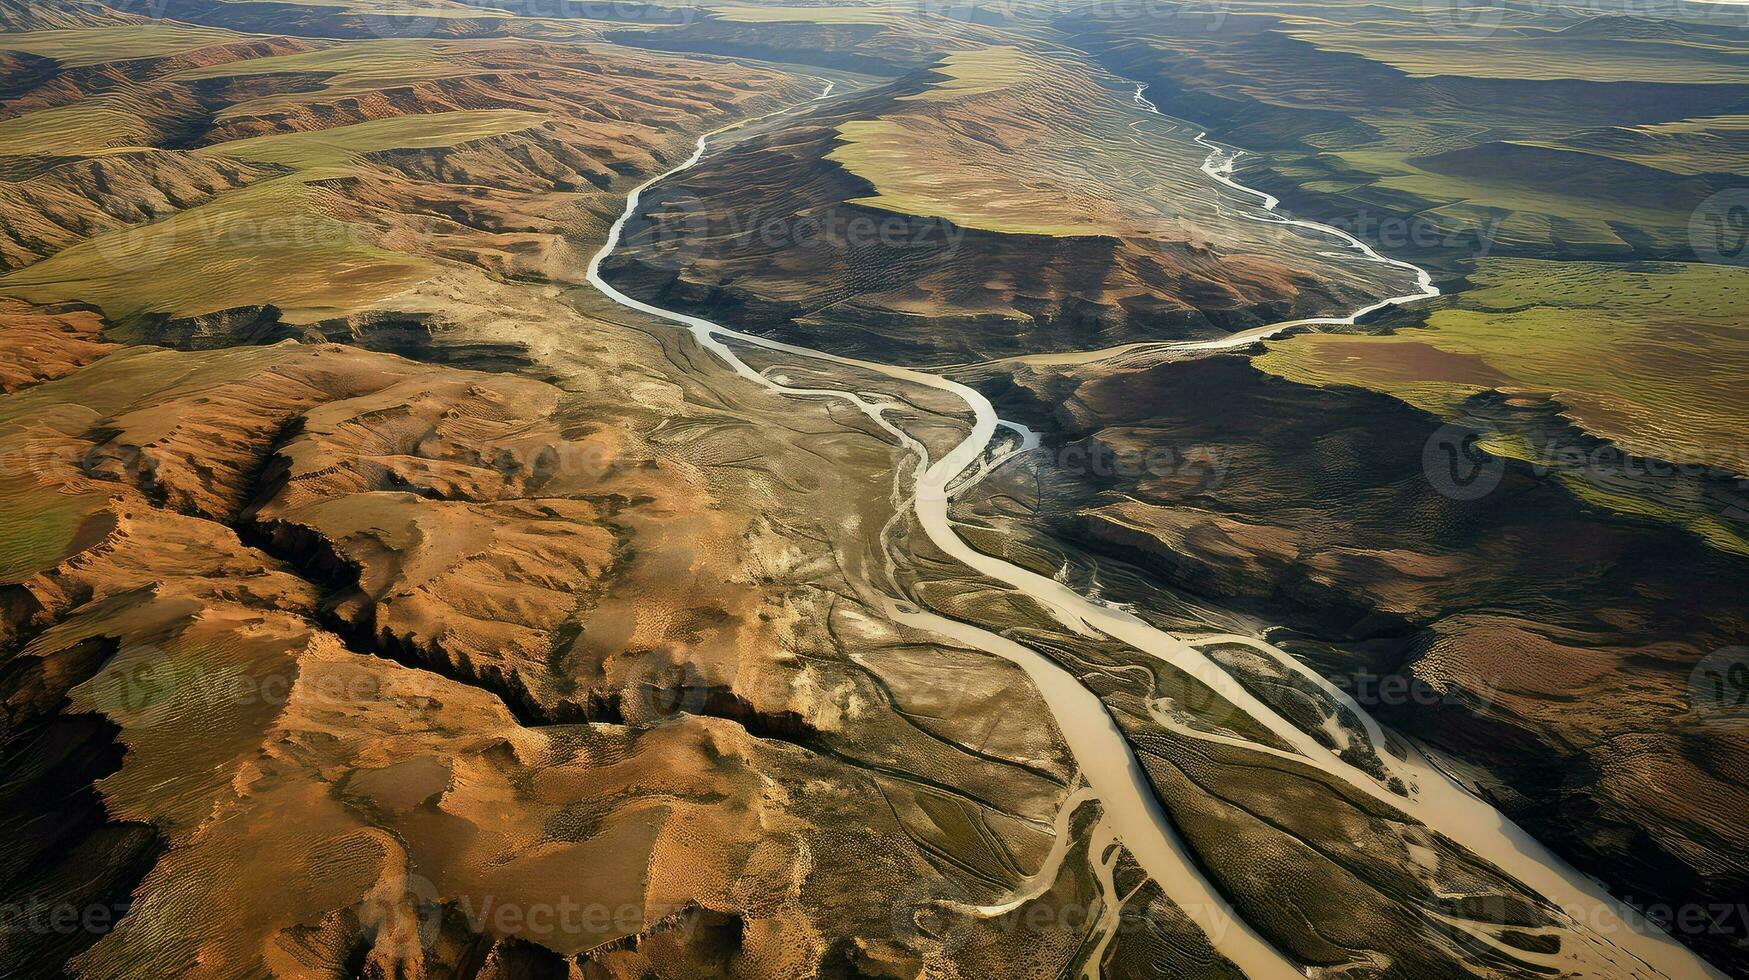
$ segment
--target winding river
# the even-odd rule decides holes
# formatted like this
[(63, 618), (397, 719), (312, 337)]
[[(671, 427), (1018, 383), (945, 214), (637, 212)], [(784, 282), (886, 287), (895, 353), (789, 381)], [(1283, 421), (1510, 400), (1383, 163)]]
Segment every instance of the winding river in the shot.
[[(711, 138), (748, 124), (742, 122), (704, 135), (688, 159), (634, 189), (587, 269), (587, 281), (618, 305), (685, 327), (697, 343), (747, 381), (786, 396), (838, 399), (861, 411), (917, 458), (917, 466), (897, 470), (898, 492), (933, 545), (968, 568), (1025, 594), (1064, 626), (1081, 635), (1109, 637), (1187, 671), (1292, 747), (1300, 760), (1420, 820), (1538, 891), (1566, 913), (1568, 940), (1554, 957), (1501, 948), (1538, 971), (1554, 969), (1585, 976), (1724, 976), (1612, 898), (1420, 756), (1388, 760), (1415, 788), (1406, 799), (1346, 762), (1258, 699), (1194, 645), (1155, 628), (1128, 610), (1094, 600), (1057, 581), (974, 549), (958, 535), (948, 515), (952, 496), (988, 467), (987, 452), (1001, 425), (1021, 433), (1023, 448), (1035, 443), (1025, 428), (1000, 420), (988, 398), (960, 382), (913, 369), (842, 357), (736, 331), (703, 318), (655, 306), (622, 293), (601, 277), (601, 265), (617, 248), (645, 190), (699, 163)], [(1103, 825), (1205, 934), (1212, 945), (1253, 978), (1299, 978), (1308, 974), (1238, 915), (1204, 873), (1164, 811), (1128, 742), (1099, 698), (1062, 667), (1040, 653), (999, 634), (888, 598), (884, 611), (893, 621), (945, 637), (1010, 661), (1035, 682), (1090, 788), (1104, 808)], [(859, 369), (949, 394), (966, 406), (972, 422), (969, 434), (938, 459), (918, 440), (885, 416), (894, 406), (846, 389), (792, 386), (747, 365), (726, 340), (798, 358)], [(1418, 289), (1345, 316), (1294, 321), (1182, 347), (1204, 351), (1242, 345), (1295, 325), (1348, 323), (1381, 307), (1437, 295), (1426, 270), (1382, 256), (1339, 229), (1277, 215), (1275, 198), (1237, 183), (1232, 174), (1238, 154), (1207, 141), (1205, 133), (1196, 139), (1211, 152), (1202, 169), (1213, 180), (1260, 203), (1252, 219), (1295, 226), (1313, 235), (1335, 238), (1369, 259), (1413, 272)], [(1285, 653), (1249, 638), (1238, 637), (1330, 690), (1335, 687)], [(1351, 701), (1375, 739), (1382, 731)], [(1137, 106), (1157, 112), (1137, 87)], [(831, 84), (814, 101), (830, 97)]]

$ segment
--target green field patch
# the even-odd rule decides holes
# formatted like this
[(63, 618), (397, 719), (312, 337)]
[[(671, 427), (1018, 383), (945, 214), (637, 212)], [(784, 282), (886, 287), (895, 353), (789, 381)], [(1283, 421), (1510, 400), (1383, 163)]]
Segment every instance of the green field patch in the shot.
[(150, 224), (99, 236), (0, 278), (0, 292), (41, 304), (72, 300), (95, 304), (112, 320), (125, 324), (144, 314), (160, 312), (192, 315), (247, 305), (273, 303), (293, 313), (339, 311), (367, 303), (427, 277), (434, 270), (430, 263), (372, 245), (367, 230), (323, 215), (324, 195), (295, 178), (280, 178), (222, 195), (218, 200)]
[(119, 414), (151, 398), (169, 398), (269, 369), (280, 354), (268, 347), (246, 347), (194, 353), (139, 347), (122, 349), (67, 376), (0, 397), (0, 527), (0, 583), (15, 582), (53, 566), (99, 539), (111, 526), (104, 517), (110, 492), (101, 482), (84, 490), (58, 488), (81, 444), (76, 438), (98, 419)]
[(1557, 399), (1584, 428), (1633, 453), (1654, 458), (1746, 470), (1741, 420), (1749, 416), (1749, 394), (1736, 367), (1749, 357), (1749, 324), (1739, 313), (1749, 301), (1749, 269), (1689, 263), (1567, 263), (1522, 259), (1485, 259), (1470, 278), (1477, 288), (1454, 297), (1459, 308), (1436, 311), (1419, 327), (1384, 335), (1307, 334), (1272, 343), (1257, 365), (1291, 380), (1315, 384), (1351, 384), (1387, 392), (1426, 410), (1450, 416), (1455, 405), (1484, 389), (1532, 393)]
[(1038, 78), (1040, 73), (1051, 71), (1051, 64), (1039, 58), (1030, 56), (1011, 46), (998, 46), (950, 54), (930, 71), (941, 79), (924, 92), (903, 98), (928, 101), (946, 101), (1005, 90)]
[(1651, 134), (1707, 133), (1716, 132), (1749, 132), (1749, 115), (1726, 115), (1693, 118), (1640, 126), (1635, 128)]
[(1749, 557), (1749, 537), (1711, 513), (1677, 508), (1654, 500), (1630, 494), (1613, 492), (1574, 473), (1559, 473), (1558, 477), (1563, 485), (1578, 498), (1595, 507), (1614, 512), (1680, 526), (1706, 541), (1711, 546), (1728, 553)]
[(841, 143), (825, 157), (868, 182), (874, 191), (849, 202), (905, 215), (945, 219), (961, 227), (1014, 235), (1143, 237), (1190, 234), (1184, 229), (1202, 209), (1214, 210), (1214, 185), (1197, 168), (1206, 152), (1191, 143), (1187, 134), (1170, 135), (1170, 123), (1138, 110), (1126, 93), (1052, 59), (1007, 46), (947, 56), (931, 73), (940, 79), (923, 92), (898, 98), (879, 116), (842, 122), (836, 130)]
[(1659, 248), (1682, 248), (1687, 242), (1689, 217), (1696, 199), (1683, 207), (1635, 204), (1631, 194), (1611, 197), (1589, 194), (1584, 184), (1574, 183), (1564, 190), (1555, 174), (1537, 175), (1504, 164), (1490, 173), (1482, 166), (1474, 173), (1437, 172), (1419, 164), (1407, 154), (1379, 151), (1345, 151), (1327, 155), (1341, 158), (1340, 173), (1367, 172), (1377, 175), (1370, 183), (1350, 193), (1360, 201), (1374, 196), (1382, 206), (1400, 205), (1404, 198), (1424, 203), (1416, 209), (1448, 233), (1489, 227), (1494, 241), (1527, 250), (1630, 254), (1634, 247), (1616, 231), (1615, 224), (1632, 226)]
[[(319, 93), (292, 93), (265, 97), (231, 105), (219, 113), (218, 119), (260, 113), (272, 106), (306, 104), (316, 98), (335, 99), (432, 78), (463, 75), (475, 70), (466, 55), (481, 47), (478, 43), (433, 41), (418, 39), (391, 39), (355, 43), (335, 48), (193, 68), (170, 76), (170, 80), (190, 82), (210, 79), (287, 73), (325, 76), (325, 86)], [(65, 106), (47, 109), (0, 121), (0, 155), (84, 155), (122, 147), (151, 145), (155, 134), (139, 117), (139, 107), (123, 96), (105, 94)]]
[(1527, 141), (1539, 145), (1578, 150), (1609, 158), (1658, 168), (1679, 175), (1734, 173), (1742, 171), (1749, 158), (1749, 115), (1701, 117), (1657, 124), (1599, 129), (1573, 134), (1556, 141)]
[(443, 147), (536, 127), (548, 118), (543, 113), (506, 109), (495, 109), (393, 117), (324, 130), (277, 134), (235, 141), (201, 149), (197, 153), (227, 156), (251, 162), (283, 165), (306, 172), (344, 165), (365, 154), (392, 149)]
[[(1749, 269), (1689, 263), (1570, 263), (1523, 259), (1484, 259), (1470, 278), (1476, 288), (1453, 297), (1456, 308), (1436, 311), (1420, 326), (1385, 335), (1307, 334), (1276, 341), (1253, 362), (1263, 370), (1302, 384), (1355, 386), (1382, 392), (1443, 418), (1457, 419), (1470, 396), (1490, 391), (1558, 403), (1576, 425), (1634, 455), (1677, 463), (1715, 466), (1739, 474), (1749, 471), (1749, 447), (1744, 443), (1743, 419), (1749, 418), (1749, 389), (1742, 384), (1740, 367), (1749, 357), (1749, 323), (1740, 314), (1749, 302)], [(1720, 529), (1682, 519), (1711, 540), (1723, 540)], [(1531, 458), (1507, 444), (1489, 446), (1504, 455)], [(1595, 488), (1587, 500), (1623, 496)], [(1647, 501), (1633, 512), (1667, 510)]]
[(271, 105), (296, 105), (360, 95), (425, 80), (466, 75), (478, 71), (468, 56), (484, 47), (478, 42), (443, 41), (413, 38), (361, 41), (326, 49), (196, 68), (171, 76), (175, 80), (190, 81), (214, 78), (231, 78), (278, 74), (307, 74), (325, 77), (320, 91), (267, 96), (231, 105), (218, 115), (220, 119), (259, 113)]
[(80, 67), (109, 62), (164, 57), (243, 39), (249, 36), (222, 29), (162, 22), (123, 26), (36, 31), (0, 35), (0, 49), (17, 51), (54, 59), (69, 67)]
[[(279, 358), (269, 347), (242, 347), (190, 352), (150, 347), (124, 347), (65, 376), (0, 397), (0, 429), (9, 440), (17, 433), (28, 433), (32, 428), (42, 426), (80, 432), (91, 420), (125, 413), (132, 405), (150, 400), (171, 401), (186, 392), (195, 391), (270, 368)], [(59, 424), (55, 420), (75, 413), (84, 420), (78, 424)]]
[(150, 145), (156, 134), (118, 98), (102, 97), (70, 105), (41, 110), (0, 121), (0, 156), (47, 156), (64, 157), (96, 154), (106, 150)]
[(146, 313), (163, 312), (191, 315), (240, 306), (273, 303), (294, 316), (331, 314), (359, 307), (429, 277), (437, 270), (433, 262), (378, 247), (374, 229), (328, 216), (336, 202), (328, 192), (311, 182), (349, 174), (349, 164), (363, 154), (394, 148), (447, 146), (539, 125), (545, 116), (514, 110), (489, 110), (391, 118), (323, 131), (265, 136), (196, 151), (292, 168), (293, 173), (222, 194), (210, 202), (154, 222), (101, 235), (0, 278), (0, 292), (42, 304), (72, 300), (97, 304), (113, 320), (126, 325)]
[(1083, 215), (1072, 214), (1005, 182), (982, 180), (944, 183), (932, 177), (916, 156), (919, 134), (908, 122), (881, 119), (852, 121), (839, 126), (838, 135), (846, 142), (826, 158), (872, 181), (878, 193), (848, 202), (902, 214), (944, 218), (959, 226), (1003, 233), (1060, 237), (1103, 234), (1107, 228)]
[(1468, 44), (1449, 36), (1423, 39), (1406, 39), (1359, 35), (1299, 35), (1328, 51), (1358, 55), (1421, 78), (1445, 75), (1534, 81), (1569, 80), (1660, 83), (1677, 78), (1688, 84), (1743, 84), (1749, 81), (1749, 46), (1589, 38), (1565, 43), (1557, 36), (1515, 37), (1479, 33)]
[(896, 21), (893, 11), (879, 7), (807, 5), (787, 6), (749, 6), (736, 4), (710, 8), (711, 15), (719, 20), (741, 23), (792, 23), (888, 25)]
[(82, 534), (100, 512), (107, 495), (99, 492), (77, 494), (63, 493), (39, 485), (27, 475), (8, 474), (0, 477), (0, 583), (14, 583), (57, 564), (76, 551)]
[(1749, 39), (1740, 35), (1741, 20), (1726, 26), (1643, 19), (1629, 16), (1593, 18), (1551, 17), (1535, 8), (1462, 1), (1436, 11), (1422, 3), (1369, 3), (1346, 8), (1292, 3), (1239, 1), (1227, 8), (1235, 17), (1261, 14), (1278, 18), (1283, 33), (1328, 52), (1357, 56), (1416, 77), (1457, 76), (1535, 81), (1568, 80), (1615, 82), (1741, 84), (1749, 80)]

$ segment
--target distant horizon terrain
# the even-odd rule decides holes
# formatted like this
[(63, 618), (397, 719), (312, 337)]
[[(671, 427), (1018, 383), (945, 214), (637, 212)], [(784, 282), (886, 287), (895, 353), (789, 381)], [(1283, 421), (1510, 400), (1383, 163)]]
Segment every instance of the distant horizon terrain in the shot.
[(1137, 978), (1749, 978), (1749, 282), (1749, 18), (1742, 0), (1671, 4), (1440, 0), (1153, 0), (546, 2), (523, 0), (0, 0), (0, 826), (0, 977), (534, 980)]

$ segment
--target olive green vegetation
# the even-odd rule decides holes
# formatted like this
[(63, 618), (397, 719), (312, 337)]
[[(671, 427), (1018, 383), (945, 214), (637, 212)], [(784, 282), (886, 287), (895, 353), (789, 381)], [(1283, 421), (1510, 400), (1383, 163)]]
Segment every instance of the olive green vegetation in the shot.
[(1556, 149), (1580, 149), (1600, 157), (1640, 164), (1679, 175), (1720, 174), (1740, 170), (1749, 158), (1749, 115), (1722, 115), (1635, 126), (1605, 128), (1569, 136), (1564, 144), (1531, 140), (1522, 141), (1528, 144)]
[(319, 172), (346, 164), (363, 155), (390, 149), (443, 147), (539, 126), (546, 118), (545, 114), (521, 110), (496, 109), (399, 116), (325, 130), (278, 134), (234, 141), (203, 149), (201, 153), (231, 157), (251, 162), (282, 165), (296, 169), (305, 181), (333, 175)]
[(472, 67), (465, 57), (471, 52), (487, 48), (490, 43), (393, 38), (350, 42), (337, 47), (190, 69), (169, 77), (174, 81), (293, 73), (326, 76), (321, 90), (272, 95), (231, 105), (218, 115), (221, 120), (244, 112), (255, 113), (273, 104), (302, 105), (369, 93), (391, 86), (469, 73)]
[(837, 128), (841, 144), (825, 158), (868, 181), (875, 192), (849, 202), (906, 215), (945, 218), (962, 227), (1012, 234), (1063, 236), (1100, 233), (1109, 230), (1093, 215), (1054, 194), (1032, 192), (1003, 167), (994, 171), (978, 166), (977, 156), (966, 157), (938, 116), (904, 103), (927, 103), (949, 113), (962, 100), (1021, 87), (1031, 81), (1060, 76), (1047, 61), (1009, 46), (950, 54), (931, 69), (932, 84), (920, 93), (900, 98), (896, 111), (877, 118), (849, 120)]
[(1349, 11), (1325, 5), (1312, 9), (1289, 3), (1242, 4), (1238, 10), (1280, 12), (1284, 35), (1308, 42), (1323, 51), (1356, 55), (1418, 77), (1455, 76), (1541, 81), (1574, 79), (1603, 82), (1749, 83), (1749, 36), (1724, 31), (1694, 36), (1658, 28), (1653, 20), (1632, 33), (1612, 34), (1587, 24), (1582, 16), (1547, 18), (1525, 9), (1479, 3), (1468, 9), (1461, 2), (1450, 6), (1442, 24), (1439, 9), (1420, 2), (1375, 3)]
[[(1469, 278), (1472, 285), (1419, 325), (1384, 334), (1306, 334), (1272, 342), (1254, 364), (1280, 377), (1303, 384), (1356, 386), (1379, 391), (1446, 419), (1461, 419), (1468, 399), (1493, 390), (1529, 403), (1554, 402), (1579, 427), (1637, 456), (1749, 473), (1742, 420), (1749, 417), (1749, 390), (1742, 384), (1741, 365), (1749, 361), (1749, 268), (1693, 263), (1575, 263), (1521, 259), (1483, 259)], [(1749, 553), (1744, 537), (1708, 514), (1676, 515), (1659, 504), (1570, 477), (1566, 482), (1590, 502), (1618, 511), (1674, 518), (1723, 548)], [(1539, 463), (1537, 453), (1509, 432), (1486, 443), (1490, 451)]]
[[(1347, 7), (1264, 0), (1236, 0), (1198, 30), (1162, 31), (1141, 17), (1090, 17), (1072, 34), (1121, 74), (1175, 85), (1165, 111), (1183, 111), (1257, 154), (1247, 158), (1242, 177), (1288, 196), (1290, 205), (1322, 216), (1377, 221), (1382, 216), (1405, 216), (1424, 229), (1450, 236), (1485, 236), (1490, 253), (1566, 259), (1687, 259), (1689, 216), (1712, 193), (1741, 183), (1749, 142), (1740, 114), (1749, 103), (1749, 45), (1740, 11), (1700, 4), (1679, 19), (1605, 16), (1553, 6), (1514, 3), (1438, 6), (1400, 0)], [(1412, 245), (1395, 250), (1449, 270), (1458, 259), (1453, 249)]]
[(53, 565), (78, 549), (74, 546), (103, 511), (110, 492), (97, 480), (80, 493), (47, 488), (54, 482), (49, 468), (69, 466), (67, 433), (82, 433), (92, 418), (114, 415), (147, 396), (202, 387), (264, 369), (279, 355), (273, 348), (258, 347), (194, 353), (147, 348), (125, 348), (67, 376), (0, 397), (0, 560), (0, 583), (13, 582)]
[(0, 121), (0, 157), (50, 156), (55, 157), (94, 155), (109, 149), (149, 145), (152, 135), (150, 128), (118, 98), (98, 97), (73, 104), (46, 109)]
[(731, 4), (709, 7), (711, 15), (720, 20), (743, 23), (801, 22), (823, 24), (862, 24), (883, 25), (895, 22), (897, 11), (879, 6), (828, 5), (758, 6)]
[[(73, 104), (58, 106), (0, 120), (0, 156), (18, 157), (38, 155), (62, 157), (99, 154), (108, 149), (149, 145), (154, 134), (123, 95), (98, 95)], [(252, 36), (220, 29), (163, 22), (0, 34), (0, 48), (58, 60), (68, 68), (139, 59), (167, 57), (218, 44), (247, 40)]]
[(1433, 413), (1451, 416), (1467, 397), (1490, 390), (1558, 400), (1582, 426), (1636, 454), (1675, 461), (1746, 469), (1740, 424), (1749, 414), (1749, 391), (1741, 382), (1740, 367), (1749, 357), (1749, 324), (1740, 312), (1749, 306), (1749, 269), (1692, 263), (1572, 263), (1518, 259), (1483, 259), (1469, 279), (1476, 288), (1456, 294), (1452, 307), (1429, 314), (1424, 325), (1384, 334), (1307, 334), (1273, 342), (1255, 364), (1285, 378), (1316, 384), (1350, 384), (1383, 391)]
[[(1522, 165), (1559, 167), (1561, 158), (1578, 156), (1570, 147), (1541, 148), (1529, 143), (1496, 143), (1493, 156), (1461, 170), (1441, 168), (1442, 160), (1421, 161), (1404, 154), (1379, 151), (1338, 151), (1324, 155), (1323, 164), (1334, 177), (1360, 172), (1368, 174), (1369, 186), (1353, 194), (1356, 199), (1374, 198), (1382, 203), (1410, 200), (1418, 204), (1419, 218), (1443, 237), (1479, 230), (1487, 236), (1487, 247), (1524, 253), (1569, 252), (1631, 256), (1635, 247), (1618, 229), (1626, 225), (1634, 229), (1634, 241), (1672, 253), (1686, 246), (1690, 214), (1703, 196), (1659, 204), (1627, 192), (1615, 198), (1596, 195), (1557, 179), (1531, 183)], [(1545, 149), (1542, 160), (1527, 152), (1512, 152), (1515, 146), (1527, 151)], [(1570, 160), (1572, 167), (1592, 165), (1582, 160)]]
[[(28, 474), (8, 474), (0, 477), (0, 583), (12, 583), (59, 562), (73, 551), (78, 532), (100, 508), (105, 495), (101, 493), (71, 494), (48, 492), (29, 478)], [(26, 449), (21, 446), (19, 450), (21, 460)]]
[[(1349, 227), (1390, 253), (1433, 269), (1453, 291), (1416, 324), (1387, 334), (1311, 334), (1271, 343), (1256, 365), (1300, 384), (1368, 387), (1447, 419), (1473, 418), (1477, 393), (1501, 392), (1514, 421), (1486, 443), (1496, 453), (1533, 459), (1529, 438), (1556, 408), (1572, 424), (1634, 455), (1749, 474), (1741, 427), (1749, 399), (1732, 370), (1749, 360), (1749, 269), (1700, 263), (1692, 228), (1705, 201), (1744, 184), (1749, 166), (1749, 47), (1740, 10), (1696, 4), (1671, 17), (1599, 16), (1596, 11), (1516, 2), (1441, 5), (1395, 0), (1343, 7), (1282, 0), (1235, 0), (1199, 30), (1161, 31), (1126, 13), (1094, 14), (1066, 26), (1113, 71), (1157, 84), (1164, 110), (1191, 114), (1221, 137), (1254, 151), (1242, 161), (1239, 179), (1281, 195), (1290, 209)], [(1671, 505), (1689, 491), (1651, 482), (1595, 481), (1564, 470), (1558, 478), (1599, 508), (1680, 523), (1725, 550), (1749, 553), (1743, 531), (1708, 508)]]
[(433, 266), (425, 260), (384, 249), (373, 242), (373, 230), (328, 216), (331, 195), (313, 182), (346, 174), (346, 164), (360, 155), (393, 148), (450, 145), (539, 125), (543, 115), (515, 110), (483, 110), (384, 119), (328, 130), (267, 136), (210, 147), (198, 152), (290, 168), (291, 173), (219, 195), (211, 201), (152, 223), (103, 234), (0, 278), (0, 292), (42, 304), (76, 299), (97, 305), (113, 320), (124, 325), (145, 313), (168, 310), (191, 314), (271, 302), (291, 312), (347, 308), (392, 293), (432, 274)]
[(930, 101), (950, 101), (959, 98), (1007, 90), (1051, 72), (1054, 66), (1038, 57), (1029, 55), (1012, 46), (1000, 46), (950, 54), (930, 71), (942, 79), (923, 92), (906, 98)]
[[(310, 74), (326, 77), (322, 90), (259, 98), (227, 107), (217, 115), (220, 120), (243, 112), (258, 113), (275, 103), (296, 104), (353, 96), (428, 79), (466, 73), (470, 69), (465, 55), (488, 46), (488, 42), (435, 41), (422, 39), (387, 39), (351, 42), (333, 48), (191, 68), (166, 76), (166, 81), (188, 81), (273, 74)], [(39, 110), (0, 121), (0, 156), (41, 156), (64, 157), (99, 154), (107, 150), (152, 145), (154, 135), (126, 95), (96, 95), (75, 103)], [(42, 49), (44, 53), (83, 51), (94, 63), (123, 57), (133, 52), (162, 55), (176, 53), (172, 38), (194, 47), (191, 37), (207, 38), (210, 43), (241, 39), (244, 35), (169, 25), (143, 25), (139, 28), (102, 28), (0, 35), (0, 48), (18, 42)], [(146, 38), (129, 40), (133, 30), (145, 30)], [(57, 36), (54, 46), (43, 39), (50, 35)], [(440, 131), (454, 128), (447, 124), (438, 124)]]
[(1206, 151), (1190, 140), (1190, 132), (1138, 107), (1116, 81), (1041, 52), (1000, 46), (948, 55), (929, 70), (930, 85), (915, 94), (900, 96), (876, 116), (847, 120), (836, 127), (840, 143), (825, 158), (868, 182), (873, 192), (849, 202), (900, 214), (947, 219), (961, 228), (1033, 236), (1194, 237), (1199, 220), (1210, 236), (1220, 229), (1216, 189), (1197, 171)]
[[(1503, 139), (1435, 154), (1369, 145), (1311, 151), (1281, 150), (1248, 164), (1248, 179), (1275, 188), (1325, 196), (1335, 218), (1359, 214), (1353, 223), (1364, 230), (1368, 216), (1405, 215), (1429, 245), (1410, 240), (1396, 250), (1423, 262), (1448, 267), (1468, 255), (1449, 246), (1460, 241), (1473, 250), (1528, 256), (1579, 259), (1687, 258), (1690, 254), (1689, 224), (1695, 209), (1729, 182), (1719, 177), (1718, 166), (1740, 163), (1735, 148), (1749, 144), (1742, 136), (1722, 140), (1710, 133), (1687, 141), (1652, 137), (1628, 127), (1597, 127), (1572, 131), (1550, 139)], [(1387, 142), (1409, 144), (1437, 142), (1438, 136), (1416, 127), (1378, 125)]]
[(240, 40), (249, 37), (227, 30), (165, 22), (152, 22), (122, 26), (48, 30), (0, 35), (0, 50), (12, 50), (57, 60), (67, 67), (80, 67), (110, 62), (169, 56), (218, 44)]

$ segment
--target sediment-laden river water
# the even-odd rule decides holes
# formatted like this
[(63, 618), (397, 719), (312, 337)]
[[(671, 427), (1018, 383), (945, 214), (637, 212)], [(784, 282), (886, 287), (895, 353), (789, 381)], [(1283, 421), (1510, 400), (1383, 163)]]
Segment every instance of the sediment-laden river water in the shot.
[[(991, 464), (987, 454), (1002, 425), (1021, 433), (1023, 450), (1037, 443), (1024, 428), (1001, 420), (989, 400), (968, 385), (923, 371), (834, 355), (736, 331), (710, 320), (653, 305), (627, 295), (604, 280), (601, 265), (614, 253), (646, 190), (698, 164), (713, 139), (740, 124), (702, 136), (689, 159), (635, 189), (587, 269), (587, 281), (620, 306), (678, 325), (744, 380), (788, 397), (838, 399), (866, 415), (917, 460), (895, 470), (896, 495), (935, 547), (974, 572), (1026, 595), (1066, 628), (1083, 636), (1112, 639), (1191, 674), (1291, 748), (1296, 759), (1425, 824), (1534, 889), (1564, 914), (1559, 953), (1539, 954), (1501, 943), (1489, 924), (1453, 921), (1453, 925), (1542, 975), (1685, 978), (1724, 975), (1605, 892), (1415, 751), (1395, 756), (1385, 748), (1383, 729), (1338, 688), (1290, 655), (1251, 637), (1221, 637), (1220, 642), (1241, 642), (1312, 682), (1357, 715), (1390, 775), (1411, 789), (1404, 795), (1345, 761), (1257, 697), (1205, 653), (1195, 643), (1156, 628), (1134, 612), (1082, 594), (1063, 583), (975, 549), (960, 536), (948, 514), (953, 496)], [(1303, 978), (1307, 970), (1277, 950), (1253, 924), (1242, 920), (1206, 875), (1165, 812), (1129, 743), (1104, 704), (1069, 671), (1037, 651), (990, 630), (919, 608), (899, 595), (883, 603), (890, 619), (1018, 664), (1038, 687), (1104, 815), (1101, 827), (1119, 842), (1223, 954), (1253, 978)], [(1221, 147), (1200, 134), (1194, 138), (1210, 152), (1201, 169), (1210, 179), (1256, 205), (1244, 217), (1300, 230), (1311, 247), (1340, 247), (1402, 271), (1413, 288), (1349, 314), (1276, 323), (1210, 341), (1138, 344), (1080, 355), (1043, 355), (1058, 363), (1077, 363), (1149, 346), (1206, 352), (1236, 347), (1300, 326), (1346, 325), (1377, 309), (1439, 295), (1426, 270), (1379, 254), (1371, 246), (1336, 228), (1280, 215), (1276, 198), (1239, 183), (1233, 175), (1240, 151)], [(868, 372), (948, 394), (966, 406), (969, 433), (939, 458), (887, 414), (896, 406), (849, 389), (794, 386), (750, 366), (730, 347), (729, 341), (781, 355)], [(1138, 85), (1134, 98), (1140, 111), (1158, 112)], [(1084, 804), (1085, 794), (1074, 793), (1065, 806)], [(830, 83), (815, 101), (831, 96)], [(1209, 737), (1179, 729), (1183, 737)], [(1024, 450), (1003, 458), (1025, 459)]]

